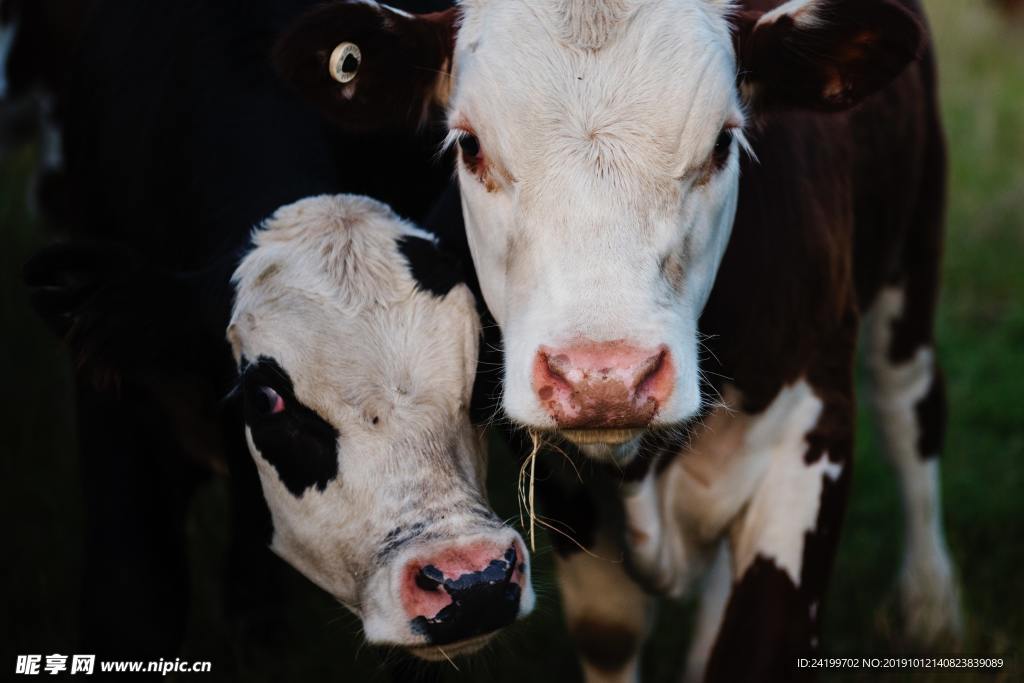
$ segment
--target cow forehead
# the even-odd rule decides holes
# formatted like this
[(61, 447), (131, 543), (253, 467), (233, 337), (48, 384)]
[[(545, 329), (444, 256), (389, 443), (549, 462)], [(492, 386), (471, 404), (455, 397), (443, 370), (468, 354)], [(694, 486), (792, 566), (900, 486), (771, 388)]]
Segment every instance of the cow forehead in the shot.
[(236, 299), (229, 334), (237, 354), (251, 360), (264, 356), (276, 360), (290, 375), (298, 399), (337, 426), (351, 421), (353, 408), (361, 411), (403, 402), (394, 396), (424, 396), (421, 403), (429, 414), (435, 408), (446, 411), (465, 394), (468, 364), (475, 361), (475, 347), (468, 340), (477, 321), (472, 296), (463, 284), (441, 293), (451, 282), (419, 283), (414, 270), (429, 272), (429, 262), (441, 255), (402, 247), (409, 241), (433, 245), (431, 236), (397, 218), (387, 206), (363, 197), (340, 195), (308, 198), (279, 209), (254, 236), (255, 248), (244, 258), (235, 273)]
[(418, 290), (400, 304), (363, 309), (356, 315), (349, 315), (307, 293), (288, 296), (257, 312), (246, 327), (254, 327), (244, 350), (249, 357), (272, 357), (290, 374), (297, 398), (337, 427), (356, 419), (392, 416), (406, 420), (422, 420), (425, 425), (441, 419), (450, 419), (466, 391), (466, 325), (463, 320), (468, 312), (451, 301)]
[(652, 38), (662, 36), (685, 37), (701, 30), (719, 31), (718, 38), (729, 40), (728, 18), (739, 3), (734, 0), (571, 0), (532, 0), (528, 2), (504, 2), (500, 0), (461, 0), (462, 17), (458, 36), (459, 42), (476, 47), (485, 35), (492, 38), (501, 32), (518, 34), (527, 41), (536, 36), (545, 36), (566, 46), (597, 52), (625, 37), (629, 40), (628, 31), (644, 30), (642, 37)]
[[(598, 48), (583, 47), (566, 38), (566, 2), (491, 2), (467, 5), (458, 40), (452, 119), (467, 118), (489, 144), (503, 144), (499, 152), (512, 164), (573, 140), (583, 145), (604, 139), (616, 141), (634, 153), (647, 149), (667, 157), (649, 163), (680, 164), (708, 137), (712, 140), (726, 117), (738, 111), (735, 58), (729, 29), (728, 3), (713, 3), (706, 0), (666, 0), (642, 3), (621, 2), (623, 9), (608, 19), (607, 37)], [(603, 3), (586, 3), (596, 13)]]

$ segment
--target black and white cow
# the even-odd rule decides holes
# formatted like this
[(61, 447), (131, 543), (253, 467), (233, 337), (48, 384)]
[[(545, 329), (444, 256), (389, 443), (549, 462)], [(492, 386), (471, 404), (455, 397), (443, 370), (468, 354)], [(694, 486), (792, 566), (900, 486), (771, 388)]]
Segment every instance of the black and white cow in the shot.
[[(241, 376), (235, 394), (243, 409), (235, 432), (222, 435), (223, 443), (244, 438), (253, 459), (270, 516), (269, 545), (281, 557), (359, 616), (368, 643), (405, 647), (424, 659), (439, 659), (480, 648), (500, 628), (531, 612), (534, 601), (526, 549), (520, 535), (497, 518), (486, 501), (484, 441), (469, 420), (480, 330), (475, 298), (461, 279), (458, 266), (439, 249), (434, 236), (398, 218), (386, 205), (359, 195), (323, 195), (280, 208), (254, 233), (253, 242), (234, 275), (235, 302), (227, 334)], [(94, 310), (95, 297), (124, 301), (128, 294), (119, 289), (146, 285), (115, 281), (90, 283), (97, 291), (76, 284), (86, 264), (101, 264), (93, 247), (56, 245), (40, 254), (26, 268), (37, 306), (77, 352), (90, 348), (95, 338), (125, 332)], [(107, 368), (134, 379), (135, 367), (115, 364)], [(175, 294), (196, 303), (184, 286)], [(116, 316), (120, 311), (108, 306), (102, 315)]]
[[(300, 198), (349, 189), (385, 199), (404, 215), (422, 218), (450, 173), (435, 160), (437, 134), (337, 134), (283, 85), (270, 67), (274, 36), (311, 2), (166, 0), (143, 3), (95, 0), (81, 18), (72, 55), (52, 74), (62, 122), (67, 221), (57, 225), (78, 241), (41, 253), (26, 269), (35, 307), (69, 346), (76, 371), (79, 443), (86, 513), (81, 646), (102, 656), (153, 659), (176, 654), (186, 628), (190, 582), (184, 525), (191, 495), (210, 470), (230, 471), (231, 544), (226, 589), (231, 624), (274, 623), (282, 566), (266, 549), (268, 540), (283, 557), (361, 616), (368, 640), (417, 648), (421, 656), (471, 648), (532, 606), (527, 554), (516, 534), (496, 521), (483, 496), (481, 447), (469, 426), (465, 403), (472, 383), (478, 325), (469, 294), (425, 235), (369, 199), (321, 199), (279, 210), (252, 244), (254, 224)], [(223, 401), (242, 370), (240, 401)]]
[(477, 648), (501, 627), (530, 612), (533, 602), (526, 549), (519, 534), (497, 519), (486, 503), (484, 443), (470, 422), (470, 405), (480, 332), (475, 299), (429, 234), (399, 219), (381, 203), (359, 196), (320, 196), (280, 208), (254, 236), (255, 248), (245, 256), (235, 274), (236, 296), (228, 337), (240, 369), (246, 436), (273, 520), (272, 549), (360, 616), (368, 642), (408, 646), (423, 657), (444, 656), (432, 646), (448, 645), (446, 656)]
[[(821, 609), (851, 477), (854, 407), (852, 368), (863, 316), (868, 368), (884, 446), (894, 462), (906, 503), (906, 557), (900, 586), (907, 632), (927, 643), (960, 627), (956, 588), (941, 525), (937, 457), (942, 445), (944, 397), (932, 340), (945, 189), (945, 156), (931, 47), (917, 0), (632, 0), (464, 1), (455, 12), (417, 17), (367, 2), (338, 2), (315, 9), (283, 38), (277, 54), (281, 71), (338, 122), (394, 124), (387, 111), (420, 111), (433, 100), (447, 105), (468, 242), (483, 296), (504, 337), (503, 409), (514, 422), (550, 441), (570, 441), (591, 458), (620, 467), (633, 577), (663, 593), (683, 595), (711, 568), (688, 675), (717, 681), (774, 680), (809, 676), (793, 663), (818, 649)], [(589, 680), (633, 680), (648, 623), (648, 600), (622, 566), (568, 551), (558, 562), (565, 609)], [(563, 493), (547, 500), (571, 516), (594, 503)], [(594, 546), (614, 549), (617, 540), (597, 527), (586, 530)], [(377, 95), (386, 83), (406, 85), (406, 101)], [(339, 72), (331, 54), (360, 55)]]

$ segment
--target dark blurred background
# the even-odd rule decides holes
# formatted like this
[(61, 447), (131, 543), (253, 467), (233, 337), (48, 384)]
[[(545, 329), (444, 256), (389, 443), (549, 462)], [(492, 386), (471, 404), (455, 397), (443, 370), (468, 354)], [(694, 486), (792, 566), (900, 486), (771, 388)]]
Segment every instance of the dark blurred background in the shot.
[[(926, 0), (939, 50), (942, 100), (951, 152), (951, 195), (938, 347), (948, 375), (951, 421), (942, 472), (948, 539), (961, 579), (967, 628), (963, 652), (980, 655), (1017, 654), (1024, 652), (1024, 475), (1024, 242), (1024, 17), (1015, 18), (980, 0)], [(3, 670), (9, 675), (15, 653), (77, 653), (83, 520), (72, 405), (73, 384), (67, 354), (30, 312), (20, 274), (28, 255), (51, 239), (26, 201), (40, 152), (37, 142), (0, 146), (0, 366), (6, 379), (0, 389), (1, 511), (7, 527), (1, 556)], [(240, 646), (225, 617), (223, 597), (228, 509), (226, 483), (216, 476), (202, 486), (192, 506), (187, 524), (192, 586), (188, 633), (182, 659), (213, 661), (213, 680), (388, 680), (380, 663), (392, 655), (362, 649), (357, 620), (295, 572), (288, 573), (286, 620), (272, 646), (255, 652)], [(825, 651), (831, 656), (901, 653), (892, 588), (900, 557), (900, 505), (895, 480), (875, 449), (871, 424), (861, 419), (854, 488), (826, 612)], [(578, 679), (577, 665), (564, 632), (546, 539), (542, 537), (534, 557), (539, 600), (537, 613), (511, 629), (482, 654), (458, 662), (447, 674), (453, 680), (561, 681)], [(660, 605), (656, 634), (645, 655), (645, 679), (651, 681), (674, 680), (682, 665), (693, 615), (692, 602)], [(503, 517), (515, 516), (515, 467), (507, 454), (495, 449), (490, 482), (495, 506)], [(1016, 680), (1020, 671), (999, 676), (941, 675), (936, 680)]]

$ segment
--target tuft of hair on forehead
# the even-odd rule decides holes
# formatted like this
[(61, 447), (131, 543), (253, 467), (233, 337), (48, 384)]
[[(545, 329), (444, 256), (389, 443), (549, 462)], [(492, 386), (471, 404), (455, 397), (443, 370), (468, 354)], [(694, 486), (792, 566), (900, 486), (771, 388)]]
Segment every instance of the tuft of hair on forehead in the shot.
[(557, 15), (559, 19), (560, 36), (565, 43), (587, 50), (598, 50), (611, 40), (614, 33), (628, 16), (631, 8), (631, 0), (558, 0)]
[[(563, 42), (586, 50), (599, 50), (614, 38), (616, 32), (627, 22), (640, 3), (636, 0), (555, 0), (559, 35)], [(727, 14), (732, 11), (738, 0), (698, 0), (720, 14)]]
[(398, 251), (397, 240), (405, 235), (433, 240), (433, 236), (400, 219), (387, 205), (367, 197), (351, 195), (324, 195), (304, 199), (280, 208), (253, 233), (253, 248), (242, 260), (233, 277), (236, 288), (236, 312), (257, 305), (259, 301), (297, 295), (324, 297), (343, 310), (353, 313), (369, 305), (385, 305), (408, 298), (416, 285)]

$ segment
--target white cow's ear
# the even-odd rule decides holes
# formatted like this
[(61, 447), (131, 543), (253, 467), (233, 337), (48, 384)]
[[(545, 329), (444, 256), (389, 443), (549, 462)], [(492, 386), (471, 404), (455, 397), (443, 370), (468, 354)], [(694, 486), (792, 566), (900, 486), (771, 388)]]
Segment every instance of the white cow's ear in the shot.
[(736, 16), (734, 36), (743, 92), (752, 107), (758, 109), (781, 107), (836, 111), (849, 109), (887, 85), (921, 54), (925, 30), (916, 16), (892, 0), (792, 0), (769, 12), (743, 11)]
[(482, 333), (482, 327), (476, 307), (476, 300), (469, 287), (464, 284), (459, 284), (451, 289), (446, 296), (447, 300), (456, 302), (463, 325), (462, 329), (464, 342), (463, 348), (464, 370), (464, 394), (463, 398), (467, 407), (471, 404), (478, 363), (479, 349)]
[(449, 77), (456, 32), (457, 9), (414, 16), (371, 1), (350, 0), (320, 5), (299, 17), (279, 38), (274, 49), (273, 61), (279, 76), (345, 130), (359, 132), (395, 128), (413, 128), (423, 123), (432, 105), (443, 105), (447, 98)]
[(240, 362), (242, 353), (241, 344), (241, 340), (237, 324), (233, 320), (226, 329), (226, 339), (228, 340), (232, 350), (232, 355), (237, 365)]

